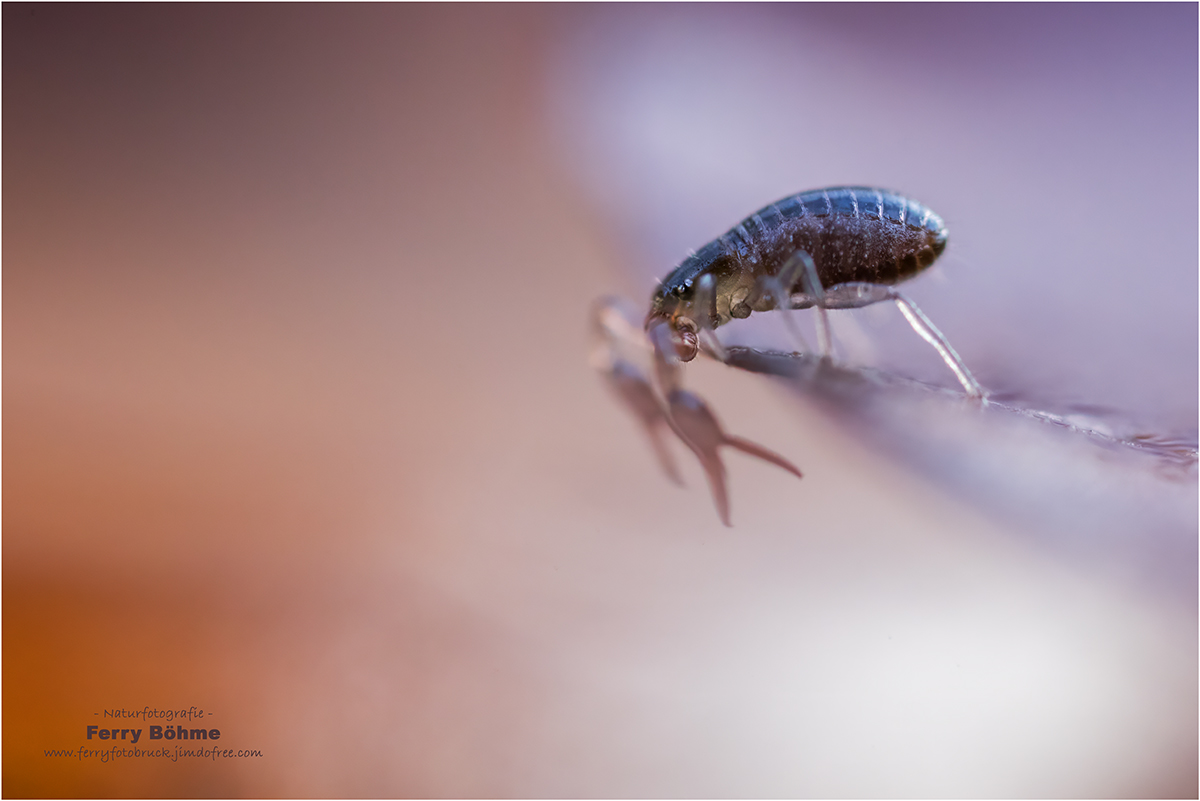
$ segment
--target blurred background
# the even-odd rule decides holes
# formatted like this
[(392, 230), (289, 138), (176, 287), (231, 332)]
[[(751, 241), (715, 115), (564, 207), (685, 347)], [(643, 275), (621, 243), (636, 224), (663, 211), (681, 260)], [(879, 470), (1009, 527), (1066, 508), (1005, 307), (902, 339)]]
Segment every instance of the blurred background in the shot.
[[(1121, 439), (1194, 445), (1197, 415), (1197, 8), (1193, 5), (950, 6), (79, 6), (3, 5), (4, 286), (3, 794), (18, 796), (1192, 796), (1197, 794), (1196, 466), (1021, 430), (1022, 454), (997, 458), (1008, 432), (942, 430), (937, 417), (873, 419), (871, 424), (958, 456), (920, 469), (781, 382), (705, 362), (687, 373), (732, 430), (796, 460), (805, 480), (735, 455), (729, 461), (734, 529), (720, 525), (697, 465), (685, 463), (686, 490), (666, 482), (637, 428), (587, 367), (587, 309), (600, 294), (628, 294), (637, 305), (680, 258), (762, 205), (803, 188), (862, 183), (901, 189), (945, 216), (952, 241), (940, 264), (910, 290), (986, 386), (1017, 405), (1083, 417)], [(261, 750), (262, 757), (178, 761), (49, 757), (48, 749), (78, 749), (104, 710), (203, 707), (226, 748)], [(834, 320), (845, 358), (950, 387), (952, 377), (893, 310), (870, 309)], [(769, 318), (745, 337), (777, 338)]]

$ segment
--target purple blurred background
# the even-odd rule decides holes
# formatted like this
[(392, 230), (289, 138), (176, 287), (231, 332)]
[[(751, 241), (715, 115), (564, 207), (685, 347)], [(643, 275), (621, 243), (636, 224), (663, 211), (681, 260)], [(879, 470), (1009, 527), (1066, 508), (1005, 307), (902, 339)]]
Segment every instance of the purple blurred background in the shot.
[[(1083, 403), (1112, 409), (1134, 430), (1194, 438), (1197, 412), (1197, 10), (1192, 6), (4, 6), (4, 795), (10, 796), (935, 796), (1194, 796), (1197, 791), (1196, 598), (1165, 591), (1102, 548), (1089, 560), (1053, 547), (878, 453), (768, 382), (709, 363), (688, 373), (733, 430), (797, 459), (803, 483), (764, 465), (730, 460), (735, 529), (721, 527), (693, 465), (683, 491), (662, 479), (638, 432), (587, 368), (586, 314), (593, 297), (620, 289), (640, 300), (677, 259), (765, 202), (806, 187), (861, 182), (896, 187), (931, 205), (951, 226), (947, 257), (911, 291), (987, 386), (1054, 408)], [(77, 748), (102, 709), (205, 707), (229, 748), (262, 750), (263, 757), (209, 761), (61, 759), (44, 751)], [(891, 313), (856, 316), (880, 365), (942, 383), (944, 369)], [(1195, 471), (1151, 488), (1148, 499), (1195, 505)]]
[[(893, 188), (923, 200), (947, 219), (952, 243), (935, 276), (909, 286), (991, 390), (1120, 409), (1161, 430), (1196, 434), (1197, 326), (1196, 48), (1191, 9), (1124, 5), (982, 6), (844, 5), (594, 9), (562, 39), (554, 76), (556, 121), (570, 149), (570, 164), (638, 248), (639, 294), (685, 254), (773, 199), (807, 188), (855, 183)], [(940, 381), (945, 372), (914, 337), (877, 337), (886, 358)]]

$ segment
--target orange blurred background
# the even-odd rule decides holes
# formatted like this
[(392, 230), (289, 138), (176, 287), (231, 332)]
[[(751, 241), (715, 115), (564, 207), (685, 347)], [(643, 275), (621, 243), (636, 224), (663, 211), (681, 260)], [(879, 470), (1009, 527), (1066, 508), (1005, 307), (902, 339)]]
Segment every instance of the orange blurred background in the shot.
[[(576, 18), (565, 8), (518, 6), (3, 6), (4, 24), (4, 796), (1187, 795), (1196, 793), (1196, 609), (1046, 553), (775, 394), (763, 380), (699, 364), (690, 377), (737, 432), (796, 458), (807, 474), (803, 484), (766, 465), (730, 460), (735, 530), (721, 527), (695, 467), (683, 492), (662, 479), (638, 432), (587, 367), (586, 309), (601, 293), (643, 291), (617, 268), (628, 256), (563, 169), (542, 115), (547, 51)], [(217, 760), (65, 759), (45, 751), (80, 748), (104, 710), (195, 707), (207, 710), (225, 748), (261, 750), (262, 757)]]

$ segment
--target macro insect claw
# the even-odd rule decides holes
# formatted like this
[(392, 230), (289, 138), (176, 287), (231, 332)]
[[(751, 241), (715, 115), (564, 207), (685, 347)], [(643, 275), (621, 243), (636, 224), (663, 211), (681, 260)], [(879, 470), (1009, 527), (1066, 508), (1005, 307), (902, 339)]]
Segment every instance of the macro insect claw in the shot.
[(697, 457), (705, 471), (719, 516), (726, 526), (731, 526), (725, 468), (719, 453), (720, 447), (725, 446), (737, 449), (775, 465), (801, 478), (802, 472), (781, 456), (751, 441), (726, 433), (713, 413), (699, 396), (686, 390), (675, 389), (668, 396), (669, 422), (675, 432)]

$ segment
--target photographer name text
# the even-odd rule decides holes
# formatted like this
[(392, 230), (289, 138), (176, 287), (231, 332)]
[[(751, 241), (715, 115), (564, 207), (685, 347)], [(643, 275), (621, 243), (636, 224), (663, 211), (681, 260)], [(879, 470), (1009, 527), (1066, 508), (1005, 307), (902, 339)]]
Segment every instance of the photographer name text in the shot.
[[(217, 728), (209, 729), (197, 728), (187, 729), (180, 725), (165, 728), (161, 726), (154, 725), (149, 726), (148, 739), (153, 740), (218, 740), (222, 734)], [(95, 725), (87, 725), (86, 730), (86, 736), (89, 741), (95, 737), (101, 740), (126, 740), (132, 744), (138, 743), (144, 729), (133, 729), (101, 728)]]

